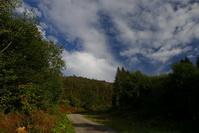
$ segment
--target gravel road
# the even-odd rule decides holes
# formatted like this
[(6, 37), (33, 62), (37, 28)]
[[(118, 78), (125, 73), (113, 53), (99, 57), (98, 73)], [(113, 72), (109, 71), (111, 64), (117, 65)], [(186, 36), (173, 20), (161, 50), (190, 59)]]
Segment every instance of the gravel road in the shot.
[(66, 116), (71, 120), (72, 121), (73, 121), (75, 127), (76, 133), (117, 133), (111, 129), (107, 127), (94, 122), (87, 119), (82, 116), (84, 115), (78, 114), (70, 114)]

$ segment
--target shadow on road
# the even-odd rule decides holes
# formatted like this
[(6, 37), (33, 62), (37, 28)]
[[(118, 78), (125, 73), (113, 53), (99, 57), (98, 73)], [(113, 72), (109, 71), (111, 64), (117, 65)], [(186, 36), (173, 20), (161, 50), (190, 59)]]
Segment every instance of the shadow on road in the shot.
[(102, 125), (98, 125), (85, 123), (80, 123), (82, 124), (74, 124), (75, 127), (86, 128), (88, 129), (86, 130), (94, 131), (105, 132), (112, 133), (116, 133), (111, 129)]

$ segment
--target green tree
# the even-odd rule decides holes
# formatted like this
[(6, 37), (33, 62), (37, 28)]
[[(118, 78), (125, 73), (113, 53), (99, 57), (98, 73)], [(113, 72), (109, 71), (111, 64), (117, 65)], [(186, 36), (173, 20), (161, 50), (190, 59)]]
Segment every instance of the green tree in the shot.
[[(64, 61), (62, 59), (61, 54), (63, 50), (60, 46), (56, 45), (51, 41), (45, 41), (42, 35), (39, 31), (37, 27), (38, 23), (37, 16), (31, 15), (26, 11), (21, 14), (16, 12), (15, 9), (16, 7), (20, 7), (22, 1), (17, 0), (2, 0), (0, 4), (0, 39), (0, 76), (0, 101), (1, 105), (0, 110), (11, 110), (11, 108), (15, 110), (21, 108), (17, 95), (21, 93), (17, 86), (29, 83), (33, 83), (41, 94), (42, 99), (39, 99), (37, 106), (39, 108), (46, 109), (53, 104), (56, 104), (60, 100), (62, 91), (63, 91), (61, 84), (60, 76), (62, 75), (62, 71), (65, 67)], [(34, 93), (31, 94), (34, 95)]]
[(122, 89), (121, 86), (121, 80), (122, 82), (121, 75), (121, 71), (119, 67), (118, 66), (117, 70), (114, 83), (113, 86), (113, 93), (114, 93), (113, 97), (113, 101), (112, 104), (113, 102), (113, 107), (118, 107), (119, 106), (119, 102), (121, 90)]
[(199, 97), (195, 95), (198, 94), (198, 82), (199, 70), (190, 62), (189, 61), (187, 62), (185, 57), (185, 59), (179, 62), (175, 63), (172, 67), (173, 72), (170, 75), (170, 89), (168, 92), (170, 99), (167, 106), (170, 108), (170, 112), (173, 113), (173, 116), (180, 117), (192, 117), (196, 115), (196, 112), (192, 110), (198, 110), (198, 104), (195, 103), (198, 98)]
[(114, 94), (113, 99), (113, 107), (117, 108), (118, 109), (127, 110), (127, 107), (129, 111), (138, 110), (142, 107), (145, 101), (148, 96), (150, 85), (150, 81), (148, 77), (140, 72), (141, 71), (130, 72), (123, 69), (125, 68), (120, 69), (119, 67), (117, 70), (117, 71), (114, 84), (113, 87)]

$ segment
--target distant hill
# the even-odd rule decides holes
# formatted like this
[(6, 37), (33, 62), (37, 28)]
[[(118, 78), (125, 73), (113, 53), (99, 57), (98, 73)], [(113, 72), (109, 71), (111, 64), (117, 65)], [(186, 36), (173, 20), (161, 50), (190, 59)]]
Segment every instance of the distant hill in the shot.
[(111, 106), (112, 103), (113, 89), (112, 83), (109, 83), (105, 81), (101, 81), (93, 79), (84, 78), (82, 77), (71, 76), (69, 77), (65, 77), (63, 78), (64, 82), (64, 93), (62, 98), (62, 102), (63, 101), (74, 107), (81, 107), (86, 109), (95, 110), (100, 110), (105, 109)]

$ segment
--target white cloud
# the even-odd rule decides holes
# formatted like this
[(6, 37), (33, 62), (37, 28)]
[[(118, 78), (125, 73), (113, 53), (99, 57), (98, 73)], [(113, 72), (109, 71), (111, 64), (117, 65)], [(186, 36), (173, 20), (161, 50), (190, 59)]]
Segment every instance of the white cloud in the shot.
[(193, 48), (189, 46), (188, 46), (184, 48), (174, 48), (170, 50), (161, 50), (157, 52), (153, 53), (150, 55), (151, 57), (152, 58), (159, 61), (166, 62), (169, 58), (180, 54), (180, 53), (184, 53), (189, 51)]
[[(169, 2), (170, 1), (163, 1), (157, 0), (149, 2), (145, 0), (138, 1), (132, 0), (125, 0), (121, 5), (119, 1), (110, 1), (112, 2), (102, 1), (106, 8), (105, 8), (112, 18), (116, 26), (119, 31), (119, 39), (126, 43), (127, 48), (120, 52), (120, 56), (125, 56), (131, 58), (136, 56), (136, 54), (141, 54), (146, 57), (154, 61), (163, 62), (163, 63), (175, 56), (186, 52), (188, 51), (183, 49), (194, 39), (198, 39), (199, 19), (199, 3), (192, 4), (188, 3), (191, 1), (183, 1), (177, 0)], [(172, 2), (178, 2), (179, 6), (172, 4)], [(177, 9), (174, 9), (174, 6), (177, 6)], [(161, 56), (157, 57), (156, 55), (160, 55), (161, 52)], [(132, 7), (128, 6), (132, 4)], [(120, 6), (116, 5), (120, 4)]]
[(102, 32), (100, 30), (97, 12), (98, 14), (98, 7), (96, 2), (91, 2), (88, 0), (77, 0), (73, 1), (69, 0), (60, 0), (58, 1), (50, 0), (40, 4), (41, 11), (42, 9), (45, 17), (49, 19), (50, 20), (52, 24), (56, 25), (61, 32), (70, 35), (68, 42), (70, 39), (74, 40), (74, 38), (79, 38), (82, 40), (83, 44), (83, 50), (84, 50), (98, 57), (103, 57), (112, 58), (110, 54), (109, 55), (108, 47), (106, 44), (106, 38)]
[(84, 52), (69, 52), (65, 50), (62, 55), (64, 60), (67, 62), (67, 68), (65, 72), (63, 73), (66, 75), (73, 75), (85, 77), (98, 79), (101, 80), (105, 80), (111, 82), (113, 82), (115, 75), (116, 69), (118, 65), (119, 64), (110, 61), (104, 58), (97, 58), (91, 54)]

